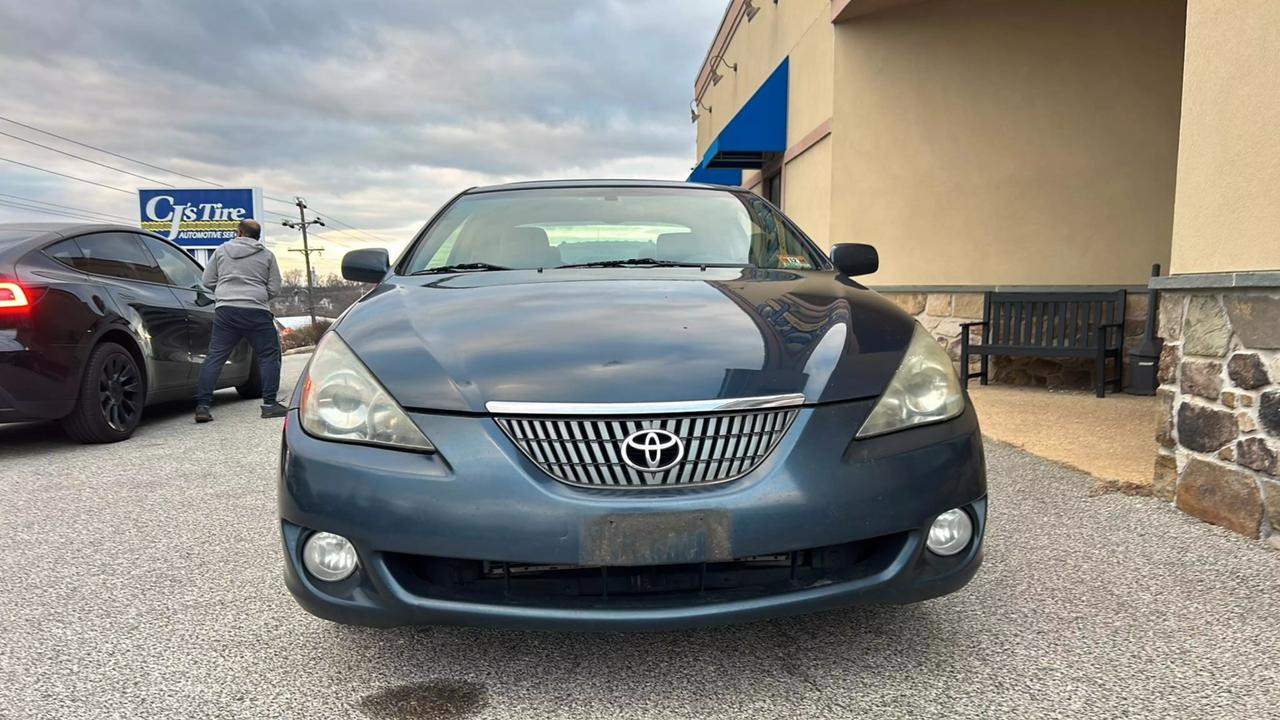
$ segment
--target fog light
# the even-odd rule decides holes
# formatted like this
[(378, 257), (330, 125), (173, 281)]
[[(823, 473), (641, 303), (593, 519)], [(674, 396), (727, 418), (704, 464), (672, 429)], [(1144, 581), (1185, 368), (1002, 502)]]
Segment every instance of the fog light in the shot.
[(949, 556), (959, 553), (969, 544), (973, 534), (973, 524), (968, 513), (961, 509), (953, 509), (939, 515), (933, 523), (929, 531), (927, 542), (928, 549), (937, 555)]
[(310, 536), (305, 542), (302, 555), (305, 568), (311, 575), (320, 580), (330, 582), (340, 581), (350, 576), (356, 569), (358, 562), (357, 554), (352, 544), (345, 537), (327, 532), (319, 532)]

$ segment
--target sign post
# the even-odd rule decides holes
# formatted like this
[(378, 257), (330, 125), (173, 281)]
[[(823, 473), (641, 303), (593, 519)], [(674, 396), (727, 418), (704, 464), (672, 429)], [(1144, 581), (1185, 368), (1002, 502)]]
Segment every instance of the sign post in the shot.
[(262, 194), (259, 188), (160, 188), (138, 190), (139, 204), (142, 228), (160, 235), (180, 245), (202, 263), (207, 263), (215, 248), (236, 236), (236, 227), (241, 220), (254, 219), (263, 225)]

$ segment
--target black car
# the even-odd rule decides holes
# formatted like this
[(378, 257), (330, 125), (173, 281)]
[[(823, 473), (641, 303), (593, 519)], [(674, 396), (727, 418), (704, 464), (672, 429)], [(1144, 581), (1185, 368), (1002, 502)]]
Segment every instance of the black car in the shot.
[[(0, 224), (0, 422), (59, 419), (68, 433), (81, 442), (114, 442), (128, 438), (138, 426), (145, 405), (194, 396), (199, 370), (208, 347), (214, 319), (213, 294), (201, 285), (202, 268), (181, 248), (155, 235), (125, 225), (41, 224)], [(243, 397), (261, 397), (259, 373), (247, 344), (237, 349), (221, 375), (220, 387), (235, 386)]]

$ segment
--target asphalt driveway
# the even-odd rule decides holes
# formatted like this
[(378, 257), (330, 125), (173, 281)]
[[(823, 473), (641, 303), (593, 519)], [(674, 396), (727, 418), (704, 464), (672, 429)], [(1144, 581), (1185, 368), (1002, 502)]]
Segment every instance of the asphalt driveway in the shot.
[[(196, 427), (184, 406), (155, 412), (132, 441), (114, 446), (76, 446), (50, 424), (0, 428), (0, 718), (54, 717), (697, 718), (1240, 717), (1280, 717), (1280, 553), (1193, 520), (1155, 500), (1115, 495), (1089, 496), (1089, 478), (1003, 445), (989, 444), (991, 515), (987, 563), (971, 585), (956, 595), (910, 607), (874, 607), (734, 627), (665, 634), (581, 635), (443, 628), (376, 630), (340, 627), (311, 617), (294, 605), (281, 580), (273, 475), (281, 420), (258, 420), (256, 406), (221, 392), (211, 425)], [(285, 371), (295, 377), (304, 358), (290, 357)]]

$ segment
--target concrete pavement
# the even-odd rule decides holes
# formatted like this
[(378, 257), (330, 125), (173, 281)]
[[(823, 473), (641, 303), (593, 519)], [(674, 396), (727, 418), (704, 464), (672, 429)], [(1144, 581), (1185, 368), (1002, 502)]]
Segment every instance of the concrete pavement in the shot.
[[(0, 675), (0, 718), (82, 717), (669, 718), (1275, 717), (1280, 715), (1280, 667), (1276, 654), (1280, 596), (1280, 554), (1223, 530), (1202, 524), (1155, 500), (1117, 495), (1089, 496), (1090, 478), (1004, 445), (990, 444), (991, 517), (987, 563), (971, 585), (956, 595), (914, 606), (865, 608), (728, 628), (645, 635), (579, 635), (444, 628), (377, 630), (340, 627), (311, 617), (295, 606), (282, 583), (274, 502), (275, 460), (281, 421), (259, 420), (256, 405), (224, 392), (214, 410), (217, 422), (197, 428), (185, 406), (153, 413), (134, 440), (114, 446), (74, 446), (52, 425), (0, 427)], [(295, 377), (305, 358), (290, 357), (285, 370)]]
[(1118, 490), (1135, 494), (1149, 494), (1153, 478), (1156, 453), (1157, 412), (1161, 409), (1156, 397), (1111, 393), (1102, 400), (1087, 392), (1004, 385), (979, 386), (975, 381), (968, 390), (982, 420), (983, 431), (988, 440), (995, 439), (1085, 472), (1096, 478), (1099, 488)]

